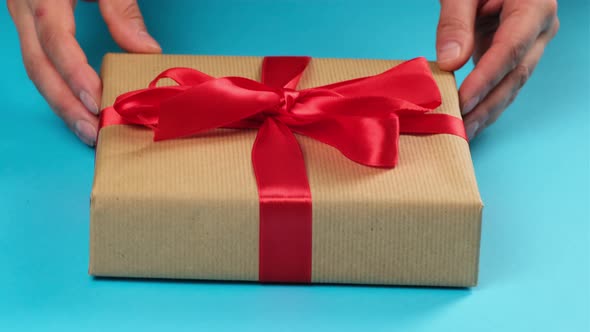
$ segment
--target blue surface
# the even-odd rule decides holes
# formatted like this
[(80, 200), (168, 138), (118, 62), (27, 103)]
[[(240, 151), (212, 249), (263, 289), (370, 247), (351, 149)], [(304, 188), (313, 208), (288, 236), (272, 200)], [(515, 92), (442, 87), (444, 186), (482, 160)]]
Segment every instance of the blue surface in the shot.
[[(54, 116), (27, 78), (20, 59), (16, 33), (5, 10), (0, 11), (0, 28), (3, 44), (0, 60), (4, 76), (0, 83), (1, 113), (0, 146), (0, 331), (150, 331), (154, 330), (287, 331), (311, 330), (328, 331), (589, 331), (589, 224), (590, 216), (589, 115), (590, 69), (588, 1), (560, 2), (561, 30), (517, 100), (494, 126), (471, 144), (479, 185), (485, 204), (479, 286), (471, 290), (348, 286), (271, 286), (244, 284), (111, 280), (95, 280), (87, 275), (89, 195), (93, 174), (93, 150), (86, 147)], [(423, 55), (433, 59), (438, 8), (434, 0), (408, 1), (401, 7), (397, 1), (188, 1), (146, 1), (141, 2), (148, 25), (167, 53), (254, 55), (279, 54), (304, 54), (333, 57), (408, 58)], [(98, 69), (103, 52), (117, 50), (99, 16), (96, 5), (80, 2), (77, 13), (79, 38), (93, 66)], [(456, 74), (461, 81), (471, 68), (470, 64)]]

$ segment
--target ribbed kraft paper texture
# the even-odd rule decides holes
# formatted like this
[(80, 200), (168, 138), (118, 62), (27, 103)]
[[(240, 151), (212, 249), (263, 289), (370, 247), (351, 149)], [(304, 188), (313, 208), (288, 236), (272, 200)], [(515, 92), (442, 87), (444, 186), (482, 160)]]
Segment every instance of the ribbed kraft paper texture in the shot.
[[(257, 131), (221, 129), (191, 138), (154, 142), (152, 130), (135, 126), (117, 125), (101, 129), (96, 152), (95, 175), (91, 200), (90, 273), (99, 276), (233, 280), (258, 281), (258, 195), (251, 160), (251, 149)], [(319, 283), (345, 283), (473, 287), (477, 282), (482, 203), (478, 191), (467, 142), (463, 138), (442, 134), (429, 136), (401, 136), (399, 162), (395, 169), (377, 169), (356, 164), (331, 147), (303, 136), (297, 135), (305, 157), (313, 200), (313, 238), (312, 281)], [(104, 81), (102, 107), (110, 106), (119, 94), (144, 87), (160, 72), (171, 67), (191, 67), (215, 76), (241, 76), (259, 80), (262, 58), (251, 57), (107, 54), (100, 73)], [(298, 87), (306, 88), (383, 72), (402, 61), (313, 58)], [(435, 111), (460, 117), (456, 84), (452, 74), (440, 71), (433, 62), (431, 68), (443, 96), (443, 105)]]

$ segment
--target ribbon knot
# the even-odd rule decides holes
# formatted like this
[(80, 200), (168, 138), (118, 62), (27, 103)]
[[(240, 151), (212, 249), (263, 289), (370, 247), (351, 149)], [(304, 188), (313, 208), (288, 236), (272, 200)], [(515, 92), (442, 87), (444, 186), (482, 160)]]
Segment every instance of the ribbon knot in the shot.
[[(307, 282), (311, 281), (312, 203), (304, 158), (294, 133), (304, 135), (338, 149), (344, 156), (362, 165), (389, 168), (395, 167), (398, 157), (398, 140), (400, 134), (422, 135), (449, 134), (466, 138), (462, 120), (446, 114), (429, 113), (441, 104), (441, 97), (427, 62), (423, 57), (408, 61), (380, 74), (297, 91), (297, 85), (310, 61), (310, 57), (266, 57), (263, 62), (261, 82), (239, 77), (214, 78), (197, 70), (186, 68), (172, 68), (161, 73), (144, 89), (126, 93), (118, 97), (113, 105), (101, 113), (101, 127), (116, 124), (133, 124), (145, 126), (155, 130), (155, 141), (191, 136), (217, 128), (257, 128), (258, 132), (252, 150), (252, 162), (258, 189), (260, 206), (260, 236), (259, 277), (260, 281)], [(158, 81), (163, 78), (169, 78), (177, 82), (177, 86), (157, 86)]]
[(265, 118), (272, 117), (280, 121), (283, 120), (287, 120), (293, 116), (291, 112), (293, 107), (300, 95), (300, 91), (292, 89), (284, 88), (280, 88), (275, 91), (278, 97), (279, 97), (277, 105), (271, 107), (267, 110), (262, 111), (260, 116), (252, 116), (251, 120), (257, 120), (261, 124)]
[(293, 106), (297, 101), (300, 95), (300, 92), (293, 89), (284, 88), (280, 90), (281, 98), (280, 108), (280, 112), (284, 114), (289, 114)]

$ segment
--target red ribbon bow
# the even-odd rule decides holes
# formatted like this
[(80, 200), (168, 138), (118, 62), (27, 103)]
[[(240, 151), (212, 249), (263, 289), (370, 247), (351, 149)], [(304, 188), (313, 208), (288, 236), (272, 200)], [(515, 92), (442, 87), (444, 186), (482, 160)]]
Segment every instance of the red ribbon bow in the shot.
[[(307, 57), (265, 57), (262, 67), (262, 83), (241, 77), (215, 78), (193, 69), (175, 68), (164, 71), (151, 82), (148, 88), (126, 93), (118, 97), (113, 105), (101, 113), (101, 127), (116, 124), (136, 124), (154, 129), (156, 141), (190, 136), (217, 128), (259, 128), (252, 150), (252, 161), (258, 188), (260, 207), (259, 280), (265, 282), (310, 282), (312, 254), (312, 199), (303, 156), (294, 133), (302, 134), (332, 146), (357, 163), (369, 166), (392, 168), (397, 163), (399, 134), (450, 134), (466, 138), (462, 120), (446, 114), (428, 114), (441, 104), (441, 97), (426, 60), (419, 58), (405, 62), (381, 74), (303, 90), (296, 90), (297, 84), (311, 59)], [(156, 87), (157, 82), (163, 78), (169, 78), (177, 82), (178, 86)]]

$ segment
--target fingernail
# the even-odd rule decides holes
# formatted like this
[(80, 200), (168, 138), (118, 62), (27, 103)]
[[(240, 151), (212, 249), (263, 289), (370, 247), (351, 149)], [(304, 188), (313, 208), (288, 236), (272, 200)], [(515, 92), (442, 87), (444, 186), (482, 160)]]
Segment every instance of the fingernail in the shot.
[(138, 36), (142, 39), (145, 44), (152, 48), (159, 50), (161, 50), (161, 46), (157, 43), (155, 39), (148, 34), (145, 30), (139, 30), (138, 32)]
[(460, 56), (461, 50), (461, 46), (458, 42), (454, 41), (450, 41), (445, 43), (439, 47), (437, 54), (437, 60), (442, 63), (454, 60), (455, 59)]
[(79, 120), (75, 122), (74, 127), (75, 134), (86, 144), (90, 146), (95, 146), (96, 142), (97, 131), (95, 127), (86, 120)]
[(94, 99), (92, 98), (90, 94), (85, 91), (81, 91), (80, 94), (80, 99), (84, 105), (90, 112), (94, 114), (98, 114), (98, 106)]
[(471, 140), (473, 138), (480, 126), (478, 121), (474, 121), (466, 125), (466, 132), (469, 140)]
[(468, 101), (464, 104), (462, 111), (461, 109), (461, 114), (464, 115), (472, 111), (479, 102), (479, 98), (478, 97), (474, 97)]

